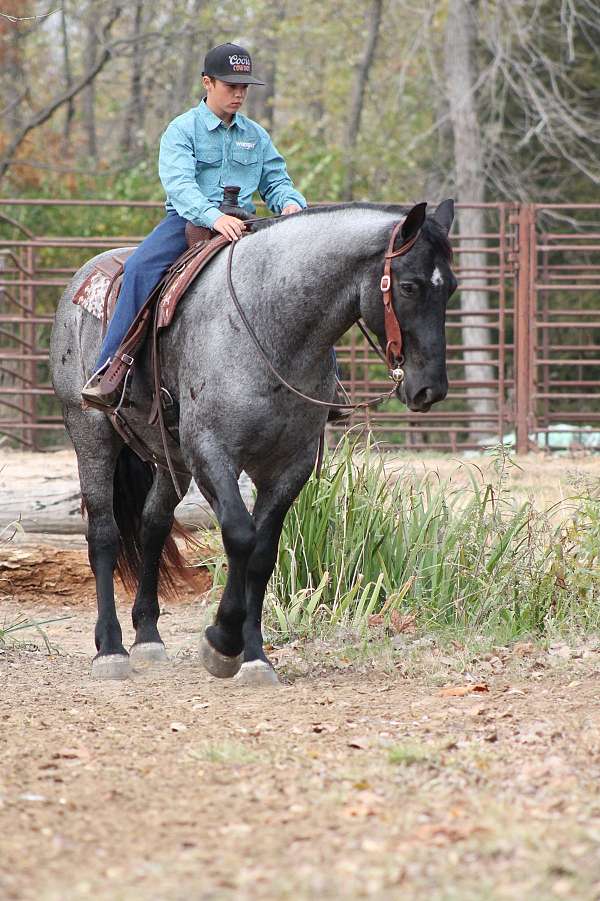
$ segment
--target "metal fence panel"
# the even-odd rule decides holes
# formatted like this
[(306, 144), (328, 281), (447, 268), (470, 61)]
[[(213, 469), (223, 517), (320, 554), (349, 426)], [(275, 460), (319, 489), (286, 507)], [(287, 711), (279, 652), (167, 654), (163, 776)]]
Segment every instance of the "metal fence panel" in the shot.
[[(426, 414), (411, 413), (397, 401), (353, 414), (349, 425), (368, 423), (381, 441), (389, 445), (459, 452), (514, 431), (521, 451), (528, 449), (532, 434), (551, 444), (553, 436), (569, 428), (589, 444), (600, 426), (598, 387), (600, 376), (600, 205), (498, 204), (484, 204), (485, 232), (452, 237), (459, 288), (450, 305), (447, 320), (449, 397)], [(39, 447), (65, 439), (59, 406), (52, 394), (48, 372), (48, 344), (54, 308), (66, 284), (83, 261), (103, 249), (137, 244), (161, 216), (162, 204), (149, 202), (26, 200), (0, 200), (0, 432), (27, 447)], [(357, 329), (350, 332), (337, 351), (344, 384), (353, 402), (370, 399), (388, 388), (387, 373)], [(33, 227), (37, 215), (54, 207), (82, 208), (114, 213), (115, 221), (129, 223), (131, 215), (141, 216), (138, 235), (126, 235), (91, 229), (88, 235), (43, 234), (44, 229)], [(460, 302), (471, 292), (484, 290), (488, 307), (476, 315), (490, 340), (477, 346), (484, 353), (489, 377), (474, 382), (462, 337), (467, 321)], [(486, 413), (474, 412), (472, 403), (486, 398)], [(474, 254), (480, 254), (480, 264), (472, 265)]]

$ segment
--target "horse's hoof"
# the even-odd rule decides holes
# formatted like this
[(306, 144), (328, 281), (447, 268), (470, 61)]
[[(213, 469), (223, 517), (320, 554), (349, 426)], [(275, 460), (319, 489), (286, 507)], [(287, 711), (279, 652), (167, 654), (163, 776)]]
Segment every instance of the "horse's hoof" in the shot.
[(253, 686), (262, 687), (275, 686), (281, 684), (273, 667), (264, 661), (258, 659), (243, 663), (235, 678), (236, 683), (243, 686)]
[(168, 662), (168, 658), (164, 644), (161, 642), (141, 642), (133, 645), (129, 651), (131, 663), (133, 669), (145, 669), (152, 666), (161, 665)]
[(126, 680), (130, 678), (131, 674), (131, 669), (129, 656), (122, 654), (97, 655), (92, 662), (91, 673), (92, 679), (103, 680)]
[(200, 655), (201, 661), (209, 673), (218, 678), (230, 678), (236, 675), (242, 666), (243, 658), (243, 653), (235, 657), (228, 657), (215, 650), (210, 643), (204, 634), (200, 641)]

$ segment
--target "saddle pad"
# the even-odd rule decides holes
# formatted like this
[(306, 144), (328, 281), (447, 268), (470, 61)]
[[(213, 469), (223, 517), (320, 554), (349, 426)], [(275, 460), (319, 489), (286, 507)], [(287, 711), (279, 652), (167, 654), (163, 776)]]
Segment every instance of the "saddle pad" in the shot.
[(77, 304), (100, 320), (104, 320), (104, 309), (107, 302), (106, 320), (110, 319), (118, 295), (124, 263), (136, 248), (132, 247), (118, 250), (94, 264), (94, 268), (81, 285), (73, 297), (73, 303)]

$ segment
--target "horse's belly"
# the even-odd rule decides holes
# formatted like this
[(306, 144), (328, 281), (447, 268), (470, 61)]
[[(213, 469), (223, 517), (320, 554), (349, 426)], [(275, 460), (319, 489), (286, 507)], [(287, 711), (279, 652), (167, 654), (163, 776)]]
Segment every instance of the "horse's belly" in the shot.
[(197, 405), (183, 405), (181, 411), (181, 426), (182, 438), (185, 444), (184, 453), (194, 455), (194, 444), (202, 457), (205, 447), (220, 447), (240, 469), (245, 470), (252, 476), (273, 468), (299, 456), (313, 453), (324, 425), (325, 416), (321, 409), (296, 410), (294, 402), (277, 405), (261, 402), (260, 397), (229, 399), (221, 397), (219, 404)]

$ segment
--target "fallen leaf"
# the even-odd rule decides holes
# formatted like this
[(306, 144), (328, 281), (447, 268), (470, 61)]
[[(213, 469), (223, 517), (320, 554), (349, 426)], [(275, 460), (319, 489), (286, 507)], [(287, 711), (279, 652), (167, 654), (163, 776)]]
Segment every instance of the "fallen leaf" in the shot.
[(534, 648), (533, 642), (517, 642), (513, 647), (512, 651), (514, 655), (520, 657), (529, 656), (533, 654), (535, 649)]
[(413, 632), (416, 631), (416, 614), (412, 613), (402, 615), (398, 610), (392, 610), (390, 617), (390, 626), (393, 632), (397, 634)]
[(52, 759), (89, 759), (90, 753), (86, 748), (82, 746), (70, 748), (63, 748), (59, 750), (52, 755)]
[(367, 750), (369, 746), (368, 738), (352, 738), (348, 743), (348, 747), (353, 748), (351, 749)]
[(382, 799), (372, 791), (364, 790), (360, 794), (355, 802), (344, 807), (342, 812), (345, 817), (353, 819), (355, 818), (360, 819), (376, 815), (382, 803)]
[(489, 692), (489, 686), (485, 683), (474, 683), (474, 684), (462, 686), (452, 686), (442, 689), (439, 694), (443, 697), (460, 697), (475, 693)]
[(363, 791), (370, 790), (372, 787), (368, 781), (363, 779), (353, 784), (353, 786), (356, 790)]
[(414, 839), (432, 843), (436, 845), (441, 845), (449, 843), (454, 843), (465, 840), (475, 833), (486, 831), (481, 827), (470, 824), (459, 825), (437, 824), (426, 824), (416, 829), (414, 833)]

